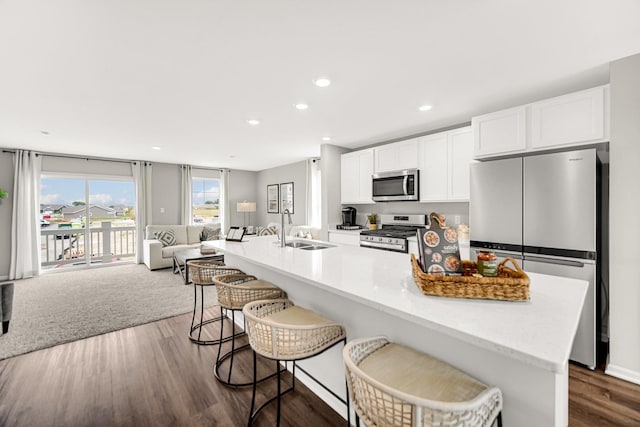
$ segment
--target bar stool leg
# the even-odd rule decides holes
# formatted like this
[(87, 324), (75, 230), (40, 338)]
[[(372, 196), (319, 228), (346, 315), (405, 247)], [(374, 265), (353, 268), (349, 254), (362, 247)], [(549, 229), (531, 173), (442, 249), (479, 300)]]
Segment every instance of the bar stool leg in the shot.
[[(203, 291), (204, 287), (200, 285), (201, 293), (200, 301), (201, 303), (201, 307), (200, 316), (201, 314), (200, 320), (201, 324), (203, 324), (204, 314), (204, 295)], [(201, 339), (201, 333), (203, 328), (202, 325), (199, 329), (198, 336), (198, 341), (202, 340)], [(195, 289), (195, 284), (194, 286), (194, 291)]]
[[(220, 359), (221, 350), (222, 346), (223, 333), (224, 329), (224, 318), (220, 323), (220, 343), (218, 347), (218, 353), (217, 351), (216, 361)], [(223, 309), (224, 308), (220, 307), (220, 311), (221, 317), (223, 314)]]
[(498, 427), (502, 427), (502, 415), (500, 411), (497, 418), (497, 425)]
[(250, 409), (249, 413), (249, 417), (247, 426), (250, 427), (252, 423), (255, 404), (255, 400), (256, 394), (257, 384), (256, 380), (257, 376), (257, 359), (256, 352), (252, 349), (253, 359), (253, 380), (252, 397)]
[(277, 420), (276, 426), (280, 426), (281, 404), (281, 383), (280, 364), (279, 360), (276, 360), (277, 382)]
[[(231, 381), (231, 375), (233, 368), (234, 357), (235, 351), (235, 339), (232, 339), (232, 344), (230, 360), (230, 364), (228, 373), (227, 382), (230, 383)], [(236, 335), (235, 334), (235, 310), (232, 310), (232, 326), (231, 324), (232, 334)]]

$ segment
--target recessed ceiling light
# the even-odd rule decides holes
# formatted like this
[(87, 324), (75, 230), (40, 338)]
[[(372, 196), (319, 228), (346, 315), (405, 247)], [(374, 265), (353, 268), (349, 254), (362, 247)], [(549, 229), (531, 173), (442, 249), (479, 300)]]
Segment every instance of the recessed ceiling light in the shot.
[(432, 106), (430, 105), (423, 105), (419, 107), (419, 111), (426, 112), (424, 111), (428, 111), (432, 109)]
[(151, 148), (155, 150), (161, 150), (161, 147), (157, 146), (152, 146)]
[(322, 140), (325, 141), (330, 141), (331, 139), (331, 137), (327, 136), (322, 137)]
[(229, 158), (234, 158), (237, 156), (233, 155), (229, 155)]
[(260, 122), (260, 121), (256, 119), (250, 119), (246, 121), (248, 122), (247, 123), (253, 126), (255, 126), (261, 123)]
[(320, 77), (318, 78), (313, 80), (313, 82), (316, 86), (321, 87), (326, 87), (330, 85), (332, 83), (331, 82), (328, 78), (324, 77)]
[(50, 132), (45, 130), (41, 130), (40, 133), (44, 135), (50, 135)]
[(296, 109), (301, 110), (305, 110), (309, 108), (308, 104), (304, 103), (297, 103), (295, 106)]

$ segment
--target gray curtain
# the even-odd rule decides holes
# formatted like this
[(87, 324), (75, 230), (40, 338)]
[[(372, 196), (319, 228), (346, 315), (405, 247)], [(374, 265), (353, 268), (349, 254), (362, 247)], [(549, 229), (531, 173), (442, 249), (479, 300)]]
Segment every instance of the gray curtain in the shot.
[(41, 157), (35, 152), (20, 150), (16, 150), (14, 161), (14, 175), (13, 204), (11, 230), (11, 246), (9, 280), (20, 279), (38, 276), (40, 272), (41, 253), (40, 248), (40, 187)]
[(226, 234), (227, 231), (230, 225), (229, 195), (229, 177), (230, 173), (229, 169), (220, 169), (220, 198), (219, 202), (220, 210), (221, 233)]
[(131, 163), (135, 185), (136, 201), (136, 260), (139, 264), (144, 262), (143, 257), (143, 241), (146, 237), (145, 232), (146, 225), (152, 224), (152, 202), (151, 198), (152, 192), (152, 164), (147, 162), (139, 161)]
[(193, 217), (192, 212), (192, 165), (181, 165), (182, 176), (181, 197), (181, 224), (186, 225), (191, 225)]

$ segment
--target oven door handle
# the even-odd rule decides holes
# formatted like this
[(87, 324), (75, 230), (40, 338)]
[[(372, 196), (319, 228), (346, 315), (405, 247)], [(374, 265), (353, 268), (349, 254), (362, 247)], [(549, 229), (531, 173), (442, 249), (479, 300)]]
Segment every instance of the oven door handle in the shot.
[(408, 184), (408, 180), (409, 176), (407, 175), (405, 175), (403, 179), (403, 191), (405, 196), (409, 195), (408, 194), (408, 188), (407, 190)]

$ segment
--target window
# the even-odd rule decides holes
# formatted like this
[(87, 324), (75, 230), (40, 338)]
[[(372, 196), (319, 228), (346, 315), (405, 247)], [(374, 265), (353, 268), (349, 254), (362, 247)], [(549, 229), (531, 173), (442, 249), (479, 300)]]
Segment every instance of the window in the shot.
[(216, 178), (212, 178), (192, 177), (192, 216), (194, 224), (207, 224), (220, 222), (220, 180)]
[(43, 269), (60, 267), (133, 260), (135, 256), (136, 241), (135, 230), (135, 191), (133, 181), (129, 178), (107, 178), (78, 175), (68, 175), (44, 174), (41, 178), (41, 200), (40, 209), (42, 265)]

